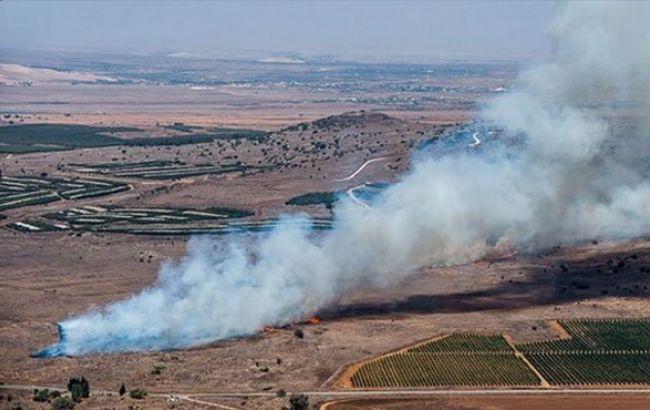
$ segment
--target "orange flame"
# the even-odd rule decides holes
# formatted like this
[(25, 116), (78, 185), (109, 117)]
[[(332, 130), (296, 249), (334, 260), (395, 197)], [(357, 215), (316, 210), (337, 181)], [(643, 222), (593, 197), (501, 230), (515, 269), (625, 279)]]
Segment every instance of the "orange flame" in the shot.
[(274, 331), (275, 330), (274, 327), (267, 325), (263, 327), (262, 331), (265, 333), (269, 333)]
[(312, 317), (308, 319), (308, 321), (309, 324), (317, 324), (321, 322), (321, 319), (319, 317), (315, 316)]

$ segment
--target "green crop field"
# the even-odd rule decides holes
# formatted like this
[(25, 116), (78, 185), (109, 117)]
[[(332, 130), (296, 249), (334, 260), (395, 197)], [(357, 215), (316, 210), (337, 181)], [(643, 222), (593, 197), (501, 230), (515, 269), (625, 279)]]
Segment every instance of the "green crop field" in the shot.
[(477, 386), (539, 386), (540, 381), (534, 373), (515, 353), (502, 336), (488, 336), (469, 334), (455, 334), (444, 338), (427, 343), (365, 363), (351, 378), (352, 384), (359, 388), (388, 387), (406, 387)]
[(0, 179), (0, 210), (22, 207), (31, 205), (44, 204), (64, 199), (73, 200), (108, 195), (130, 189), (128, 185), (119, 183), (89, 179), (76, 179), (20, 176), (14, 177), (5, 176)]
[(511, 353), (512, 349), (502, 335), (478, 335), (467, 333), (451, 334), (437, 341), (420, 345), (410, 349), (411, 352), (434, 353), (448, 352), (453, 353), (492, 352), (503, 353)]
[(525, 355), (533, 365), (551, 385), (581, 385), (604, 384), (650, 384), (650, 354), (630, 351), (594, 352), (578, 351), (576, 352), (550, 352), (529, 354)]
[[(312, 192), (304, 194), (291, 198), (284, 203), (287, 205), (301, 206), (312, 205), (331, 205), (335, 203), (346, 196), (346, 191), (327, 191), (323, 192)], [(355, 196), (366, 201), (371, 201), (390, 185), (386, 183), (366, 183), (354, 190)]]
[(98, 127), (82, 125), (52, 124), (28, 124), (24, 125), (14, 125), (0, 127), (0, 153), (22, 153), (67, 150), (78, 148), (86, 148), (119, 145), (123, 144), (123, 140), (110, 134), (117, 132), (126, 132), (139, 131), (135, 128), (121, 127)]
[(588, 319), (559, 321), (569, 334), (570, 338), (520, 344), (515, 346), (517, 352), (509, 345), (503, 336), (484, 336), (466, 333), (454, 334), (367, 362), (356, 371), (351, 378), (352, 385), (358, 388), (405, 387), (472, 386), (538, 386), (541, 381), (519, 356), (523, 355), (549, 384), (582, 386), (595, 385), (650, 385), (650, 319)]
[(240, 164), (226, 164), (222, 165), (206, 164), (187, 164), (176, 161), (148, 161), (150, 162), (126, 163), (110, 163), (93, 165), (83, 164), (72, 164), (68, 167), (77, 172), (82, 172), (109, 175), (115, 177), (130, 178), (153, 179), (161, 180), (170, 179), (175, 179), (208, 174), (221, 174), (235, 172), (239, 172), (265, 168), (263, 167), (242, 165)]
[(529, 360), (550, 383), (556, 385), (619, 384), (650, 384), (650, 320), (646, 319), (592, 319), (560, 321), (560, 323), (572, 337), (570, 339), (554, 340), (517, 345), (518, 349), (524, 353)]
[(590, 351), (609, 350), (641, 350), (650, 352), (650, 319), (587, 319), (585, 320), (575, 320), (559, 321), (560, 325), (571, 335), (570, 339), (553, 340), (522, 344), (517, 346), (519, 350), (525, 353), (563, 351), (577, 351), (586, 350)]
[[(125, 139), (113, 134), (122, 132), (134, 133), (143, 132), (139, 129), (128, 127), (103, 127), (69, 124), (26, 124), (22, 125), (0, 126), (0, 153), (6, 153), (19, 154), (24, 153), (69, 150), (80, 148), (89, 148), (113, 146), (175, 146), (191, 144), (208, 143), (219, 140), (232, 139), (247, 139), (262, 140), (269, 134), (265, 132), (246, 129), (208, 128), (195, 132), (177, 136), (154, 137), (146, 136)], [(196, 129), (185, 127), (183, 131)]]
[(338, 201), (338, 196), (344, 194), (341, 192), (313, 192), (291, 198), (284, 204), (289, 205), (295, 205), (299, 206), (312, 205), (320, 205), (322, 204), (327, 205), (332, 204)]

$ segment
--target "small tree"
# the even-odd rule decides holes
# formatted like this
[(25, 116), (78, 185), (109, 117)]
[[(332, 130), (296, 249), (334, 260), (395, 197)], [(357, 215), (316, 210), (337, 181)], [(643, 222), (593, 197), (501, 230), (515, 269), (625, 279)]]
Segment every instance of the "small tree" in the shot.
[(124, 384), (123, 382), (119, 390), (119, 395), (122, 396), (126, 393), (126, 389)]
[(78, 403), (82, 400), (83, 394), (82, 387), (78, 384), (73, 384), (69, 389), (70, 392), (73, 400)]
[(290, 397), (289, 401), (291, 406), (291, 410), (308, 410), (309, 406), (309, 403), (308, 396), (303, 394), (292, 394)]
[(90, 394), (90, 389), (89, 384), (85, 377), (79, 378), (70, 378), (67, 386), (72, 396), (72, 399), (76, 402), (80, 402), (82, 398), (88, 398)]

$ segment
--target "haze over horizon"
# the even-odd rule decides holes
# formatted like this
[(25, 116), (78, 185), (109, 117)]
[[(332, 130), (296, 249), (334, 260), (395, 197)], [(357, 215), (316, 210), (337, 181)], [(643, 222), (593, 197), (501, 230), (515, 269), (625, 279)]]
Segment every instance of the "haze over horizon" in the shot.
[(31, 2), (5, 1), (0, 3), (0, 48), (53, 51), (88, 51), (134, 53), (164, 52), (203, 56), (230, 55), (252, 51), (279, 54), (329, 55), (357, 59), (404, 61), (456, 59), (483, 60), (538, 60), (546, 58), (552, 48), (544, 30), (556, 7), (556, 2), (406, 2), (292, 2), (286, 1), (252, 2), (190, 2), (136, 3), (99, 1), (84, 3), (71, 1)]

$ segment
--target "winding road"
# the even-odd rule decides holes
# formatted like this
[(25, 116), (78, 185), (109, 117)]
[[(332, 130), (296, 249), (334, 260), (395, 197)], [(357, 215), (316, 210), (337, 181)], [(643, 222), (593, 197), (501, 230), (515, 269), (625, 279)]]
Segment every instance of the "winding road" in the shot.
[(474, 132), (476, 133), (473, 133), (472, 137), (474, 141), (474, 142), (468, 145), (470, 147), (475, 147), (481, 144), (481, 140), (478, 137), (479, 133), (478, 132)]
[(370, 208), (370, 205), (365, 202), (357, 197), (354, 192), (358, 189), (362, 188), (366, 186), (366, 184), (362, 184), (351, 188), (347, 190), (347, 194), (350, 199), (357, 204), (361, 206), (366, 208)]
[(343, 182), (352, 180), (354, 178), (361, 172), (370, 164), (377, 162), (382, 161), (387, 159), (387, 157), (381, 157), (377, 158), (371, 159), (365, 162), (354, 172), (348, 176), (344, 178), (335, 180), (335, 182)]

